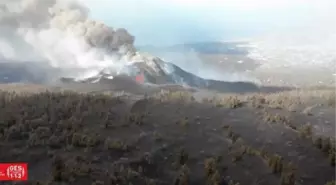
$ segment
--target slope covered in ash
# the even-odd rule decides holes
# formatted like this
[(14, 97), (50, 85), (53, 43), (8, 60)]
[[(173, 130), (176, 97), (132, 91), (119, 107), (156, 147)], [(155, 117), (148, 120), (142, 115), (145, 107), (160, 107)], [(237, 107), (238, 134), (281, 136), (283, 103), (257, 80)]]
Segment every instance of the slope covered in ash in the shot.
[(293, 89), (291, 87), (287, 87), (265, 86), (260, 86), (251, 82), (239, 81), (234, 82), (214, 80), (210, 79), (205, 79), (193, 74), (188, 72), (184, 70), (178, 66), (171, 63), (163, 61), (159, 59), (157, 61), (158, 65), (162, 67), (162, 68), (165, 73), (164, 75), (172, 82), (176, 84), (186, 85), (192, 87), (196, 88), (205, 89), (221, 92), (245, 93), (250, 92), (274, 92)]
[(41, 63), (29, 61), (22, 62), (10, 60), (1, 60), (0, 58), (0, 83), (31, 83), (44, 84), (46, 83), (54, 77), (59, 71), (56, 69)]
[[(183, 184), (196, 185), (258, 185), (332, 185), (335, 181), (335, 123), (335, 90), (297, 91), (267, 95), (219, 96), (212, 100), (201, 103), (195, 100), (191, 94), (174, 92), (160, 93), (153, 97), (120, 96), (114, 93), (109, 95), (65, 92), (46, 92), (27, 94), (16, 88), (15, 91), (20, 93), (0, 92), (0, 155), (0, 161), (5, 162), (21, 161), (29, 164), (29, 184), (99, 185), (103, 184), (168, 185), (179, 185)], [(310, 110), (309, 114), (301, 114), (305, 109), (317, 103), (320, 105)]]

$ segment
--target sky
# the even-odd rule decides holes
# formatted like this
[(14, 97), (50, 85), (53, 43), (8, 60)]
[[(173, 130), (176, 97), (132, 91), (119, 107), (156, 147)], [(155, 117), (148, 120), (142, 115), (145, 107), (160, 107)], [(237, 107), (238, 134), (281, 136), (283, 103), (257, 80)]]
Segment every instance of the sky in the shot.
[(220, 41), (243, 40), (274, 32), (282, 31), (291, 32), (299, 32), (309, 29), (332, 29), (333, 23), (336, 23), (336, 19), (332, 12), (336, 10), (336, 0), (121, 0), (81, 0), (90, 8), (92, 17), (96, 19), (100, 20), (113, 27), (121, 27), (125, 28), (136, 37), (136, 45), (167, 45), (192, 42), (213, 41)]

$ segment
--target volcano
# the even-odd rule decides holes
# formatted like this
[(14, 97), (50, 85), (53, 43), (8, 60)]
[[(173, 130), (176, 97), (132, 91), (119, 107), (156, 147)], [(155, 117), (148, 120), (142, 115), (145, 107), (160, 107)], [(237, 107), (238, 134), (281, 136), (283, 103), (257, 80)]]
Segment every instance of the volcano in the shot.
[[(77, 83), (84, 84), (103, 84), (107, 88), (109, 83), (114, 86), (123, 87), (137, 85), (176, 85), (201, 89), (208, 89), (221, 92), (259, 92), (261, 87), (249, 82), (230, 82), (206, 79), (184, 70), (178, 66), (146, 53), (139, 52), (134, 45), (135, 37), (123, 28), (114, 28), (99, 21), (91, 20), (89, 9), (78, 1), (37, 0), (33, 1), (26, 0), (20, 1), (5, 0), (1, 8), (0, 25), (1, 30), (0, 39), (2, 45), (6, 46), (4, 50), (0, 49), (0, 82), (4, 83), (21, 82), (49, 84), (56, 83), (65, 85)], [(216, 44), (211, 47), (198, 43), (198, 49), (208, 48), (210, 53), (217, 52), (228, 52), (228, 48), (223, 48)], [(191, 66), (194, 61), (190, 61)]]
[(198, 76), (188, 72), (173, 64), (162, 60), (159, 58), (144, 54), (138, 54), (131, 59), (131, 64), (126, 66), (117, 73), (112, 73), (107, 69), (103, 70), (98, 74), (84, 79), (66, 78), (61, 78), (60, 82), (67, 84), (67, 83), (102, 84), (110, 84), (114, 86), (117, 84), (124, 87), (131, 85), (135, 86), (138, 85), (158, 85), (162, 86), (177, 85), (188, 88), (203, 89), (224, 93), (238, 93), (261, 92), (274, 92), (289, 89), (288, 87), (282, 87), (260, 86), (254, 83), (241, 81), (235, 82), (221, 81), (202, 78)]

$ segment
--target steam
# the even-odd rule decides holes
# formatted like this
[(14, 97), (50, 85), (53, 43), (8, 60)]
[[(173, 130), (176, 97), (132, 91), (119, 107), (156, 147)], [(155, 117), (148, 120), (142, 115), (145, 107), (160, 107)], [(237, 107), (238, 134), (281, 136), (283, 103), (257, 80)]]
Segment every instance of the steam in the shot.
[(0, 5), (0, 57), (14, 61), (35, 61), (44, 62), (54, 68), (61, 69), (64, 73), (75, 74), (74, 71), (78, 71), (83, 77), (97, 73), (103, 69), (109, 68), (110, 69), (119, 70), (123, 67), (130, 57), (134, 56), (136, 51), (133, 45), (135, 38), (122, 28), (118, 29), (114, 29), (102, 23), (95, 21), (89, 19), (89, 10), (84, 6), (76, 1), (68, 0), (1, 0)]

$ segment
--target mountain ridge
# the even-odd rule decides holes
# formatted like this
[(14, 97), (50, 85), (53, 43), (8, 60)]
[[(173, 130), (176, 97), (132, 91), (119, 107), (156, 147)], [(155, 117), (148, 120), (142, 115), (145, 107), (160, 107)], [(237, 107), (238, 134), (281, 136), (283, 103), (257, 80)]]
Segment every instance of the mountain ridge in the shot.
[(233, 42), (226, 42), (212, 41), (209, 41), (205, 42), (200, 42), (188, 43), (171, 45), (163, 46), (145, 45), (143, 46), (136, 46), (137, 49), (141, 51), (159, 52), (163, 51), (168, 52), (184, 52), (192, 50), (199, 53), (210, 54), (221, 54), (242, 55), (247, 55), (248, 53), (248, 47), (244, 46), (248, 44), (248, 42), (241, 41)]

